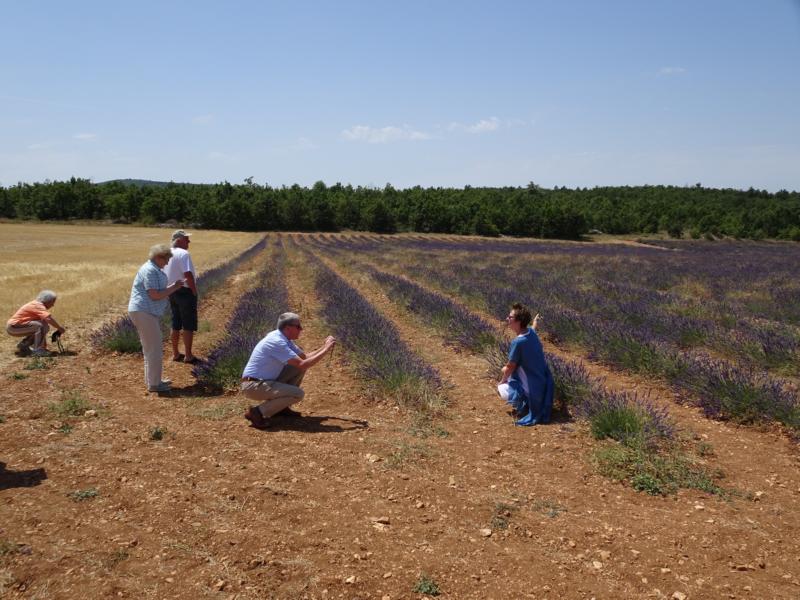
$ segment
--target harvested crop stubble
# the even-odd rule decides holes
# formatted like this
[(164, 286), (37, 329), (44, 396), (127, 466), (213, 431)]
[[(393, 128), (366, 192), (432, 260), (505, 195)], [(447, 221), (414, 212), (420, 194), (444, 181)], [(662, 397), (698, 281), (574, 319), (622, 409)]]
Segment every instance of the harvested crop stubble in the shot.
[[(96, 348), (102, 348), (113, 351), (131, 353), (141, 352), (141, 345), (138, 334), (132, 321), (127, 314), (115, 320), (105, 324), (91, 333), (91, 343)], [(242, 252), (218, 266), (199, 274), (196, 281), (198, 292), (201, 296), (211, 291), (225, 280), (240, 265), (266, 247), (266, 236)], [(165, 333), (168, 327), (169, 312), (165, 312), (162, 324)]]
[[(169, 243), (171, 231), (167, 229), (123, 226), (45, 224), (39, 223), (0, 223), (0, 247), (4, 248), (0, 260), (0, 307), (17, 307), (30, 300), (43, 288), (54, 289), (59, 295), (56, 311), (59, 321), (68, 325), (77, 323), (110, 307), (121, 306), (127, 299), (134, 273), (146, 258), (149, 247), (157, 243)], [(219, 264), (260, 238), (260, 234), (203, 230), (196, 233), (196, 244), (191, 248), (195, 263), (204, 267)]]

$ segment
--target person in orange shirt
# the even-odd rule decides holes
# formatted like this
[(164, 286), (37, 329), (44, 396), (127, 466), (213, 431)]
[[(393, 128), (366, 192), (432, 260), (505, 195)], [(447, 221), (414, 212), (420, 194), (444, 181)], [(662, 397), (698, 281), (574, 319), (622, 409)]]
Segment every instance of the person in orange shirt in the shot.
[(54, 305), (57, 299), (57, 294), (50, 290), (43, 290), (37, 295), (36, 299), (24, 305), (8, 320), (6, 329), (8, 334), (15, 337), (24, 337), (17, 345), (18, 354), (25, 356), (30, 353), (36, 356), (49, 356), (50, 354), (46, 348), (47, 334), (51, 326), (55, 328), (62, 334), (65, 330), (51, 315), (49, 311)]

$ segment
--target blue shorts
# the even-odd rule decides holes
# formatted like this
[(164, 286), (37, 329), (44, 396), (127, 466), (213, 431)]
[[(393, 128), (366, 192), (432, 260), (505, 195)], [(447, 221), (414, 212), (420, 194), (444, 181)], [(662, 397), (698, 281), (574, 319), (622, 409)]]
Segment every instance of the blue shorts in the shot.
[(170, 303), (172, 318), (172, 330), (197, 331), (198, 327), (197, 310), (197, 298), (189, 288), (184, 287), (179, 290), (170, 296)]

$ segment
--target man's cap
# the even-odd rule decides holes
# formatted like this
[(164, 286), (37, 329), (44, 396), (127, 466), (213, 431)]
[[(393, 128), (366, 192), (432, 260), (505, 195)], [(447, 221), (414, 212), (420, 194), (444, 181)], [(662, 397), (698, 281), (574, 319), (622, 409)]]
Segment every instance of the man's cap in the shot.
[(188, 233), (183, 230), (178, 230), (174, 231), (171, 238), (173, 242), (181, 238), (186, 237), (190, 237), (191, 234)]

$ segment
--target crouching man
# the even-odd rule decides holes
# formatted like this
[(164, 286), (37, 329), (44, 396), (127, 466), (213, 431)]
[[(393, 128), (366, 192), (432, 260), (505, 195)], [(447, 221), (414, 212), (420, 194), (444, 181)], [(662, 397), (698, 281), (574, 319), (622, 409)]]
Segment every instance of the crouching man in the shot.
[(24, 338), (17, 345), (17, 354), (25, 356), (30, 353), (36, 356), (50, 356), (47, 346), (47, 333), (52, 325), (58, 332), (63, 334), (65, 330), (51, 315), (50, 310), (55, 304), (57, 299), (57, 294), (50, 290), (43, 290), (38, 294), (36, 299), (22, 306), (7, 322), (7, 333), (12, 336)]
[(304, 393), (300, 386), (306, 370), (319, 362), (335, 346), (335, 339), (331, 336), (327, 337), (322, 347), (307, 355), (293, 342), (299, 338), (303, 328), (298, 314), (288, 312), (280, 315), (277, 322), (277, 329), (269, 333), (257, 343), (242, 374), (241, 390), (244, 396), (260, 404), (250, 407), (244, 415), (255, 428), (262, 429), (268, 427), (270, 418), (276, 415), (299, 415), (290, 406), (302, 400)]

